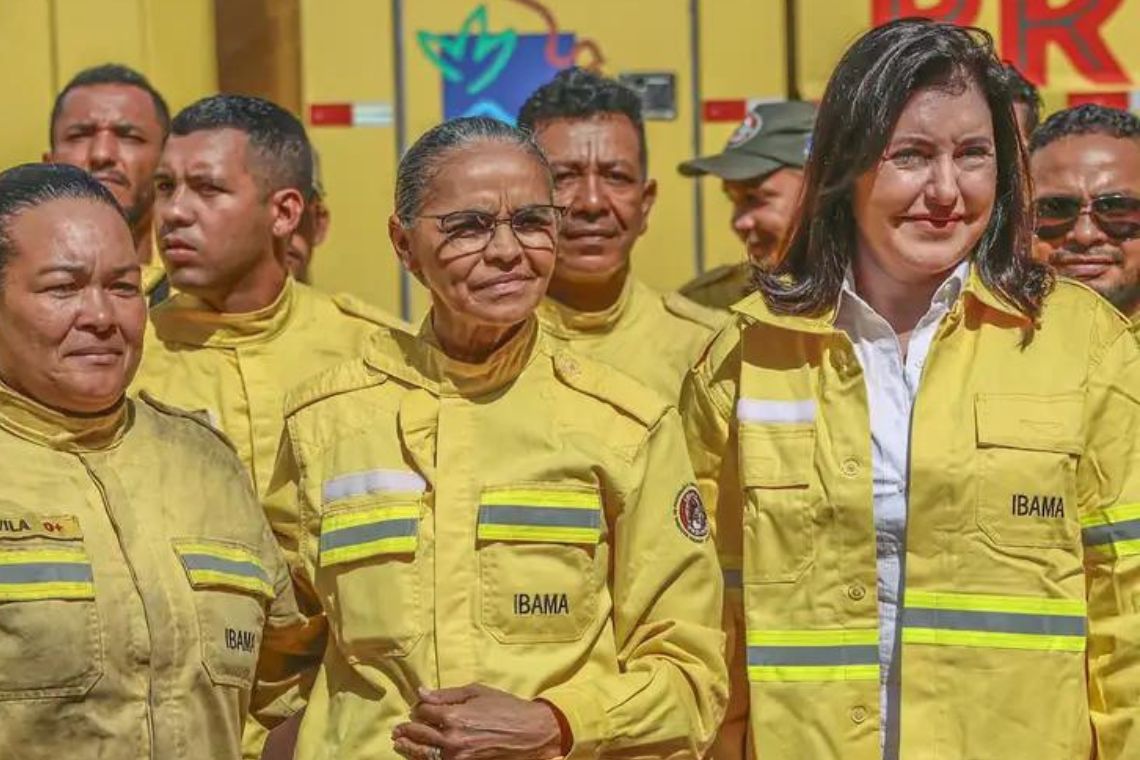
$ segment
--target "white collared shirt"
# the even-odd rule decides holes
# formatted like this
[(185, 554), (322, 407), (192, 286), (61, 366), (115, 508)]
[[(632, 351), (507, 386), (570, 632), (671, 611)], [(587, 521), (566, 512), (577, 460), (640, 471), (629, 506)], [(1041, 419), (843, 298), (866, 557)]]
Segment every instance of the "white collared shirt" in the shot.
[(970, 267), (968, 258), (958, 265), (934, 293), (930, 307), (911, 333), (907, 354), (904, 359), (896, 334), (889, 324), (855, 292), (853, 274), (849, 267), (840, 297), (836, 326), (847, 333), (863, 370), (869, 406), (872, 452), (874, 519), (876, 528), (879, 623), (880, 694), (882, 722), (881, 740), (884, 760), (898, 760), (900, 676), (897, 654), (899, 628), (896, 624), (903, 595), (908, 482), (909, 442), (912, 410), (926, 358), (939, 325), (963, 289)]

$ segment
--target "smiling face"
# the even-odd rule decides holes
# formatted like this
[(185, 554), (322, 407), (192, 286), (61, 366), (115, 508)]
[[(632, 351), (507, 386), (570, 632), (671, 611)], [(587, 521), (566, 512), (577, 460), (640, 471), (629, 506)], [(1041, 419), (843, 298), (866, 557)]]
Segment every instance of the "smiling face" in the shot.
[(154, 102), (146, 91), (132, 85), (100, 84), (76, 87), (64, 97), (58, 117), (52, 127), (52, 150), (44, 157), (50, 161), (71, 164), (84, 169), (101, 181), (124, 209), (133, 226), (149, 220), (154, 197), (152, 178), (163, 148), (163, 133)]
[(928, 88), (917, 91), (903, 108), (880, 163), (856, 180), (852, 201), (857, 231), (856, 266), (866, 271), (875, 271), (898, 283), (923, 283), (943, 276), (971, 253), (988, 225), (995, 202), (997, 175), (993, 121), (986, 99), (975, 83), (965, 88)]
[[(1140, 139), (1115, 137), (1103, 134), (1087, 134), (1064, 137), (1036, 150), (1032, 155), (1030, 163), (1036, 199), (1073, 198), (1083, 207), (1096, 197), (1113, 196), (1140, 198)], [(1101, 294), (1127, 315), (1140, 313), (1140, 237), (1115, 237), (1099, 225), (1092, 214), (1083, 213), (1063, 233), (1056, 236), (1036, 235), (1035, 254), (1053, 265), (1064, 275), (1081, 280)]]
[(784, 236), (795, 212), (803, 182), (803, 171), (788, 166), (756, 180), (746, 181), (724, 181), (721, 187), (733, 206), (732, 226), (738, 237), (746, 244), (749, 257), (751, 261), (765, 268), (770, 268), (775, 265), (780, 243)]
[(553, 119), (536, 124), (535, 138), (550, 162), (555, 184), (555, 203), (567, 209), (561, 232), (555, 279), (562, 282), (587, 284), (608, 282), (628, 267), (630, 253), (636, 241), (647, 229), (649, 214), (656, 196), (656, 182), (645, 178), (640, 163), (640, 139), (634, 124), (624, 114), (607, 114), (583, 119)]
[(0, 292), (0, 376), (9, 386), (42, 404), (73, 413), (96, 413), (110, 408), (120, 400), (138, 365), (146, 317), (145, 302), (140, 289), (140, 271), (127, 225), (116, 211), (102, 203), (84, 199), (62, 199), (48, 202), (18, 214), (9, 222), (7, 230), (13, 250), (5, 265)]
[(473, 248), (460, 238), (467, 231), (459, 228), (444, 230), (438, 217), (468, 210), (502, 219), (529, 207), (551, 205), (550, 177), (538, 159), (519, 146), (505, 142), (481, 141), (445, 153), (423, 197), (427, 199), (412, 224), (405, 228), (394, 215), (388, 224), (392, 242), (404, 266), (431, 290), (435, 310), (448, 322), (464, 324), (468, 328), (505, 328), (522, 322), (533, 313), (544, 294), (554, 268), (557, 227), (551, 227), (547, 244), (537, 246), (523, 245), (506, 222), (496, 226), (491, 240), (481, 251), (467, 252)]

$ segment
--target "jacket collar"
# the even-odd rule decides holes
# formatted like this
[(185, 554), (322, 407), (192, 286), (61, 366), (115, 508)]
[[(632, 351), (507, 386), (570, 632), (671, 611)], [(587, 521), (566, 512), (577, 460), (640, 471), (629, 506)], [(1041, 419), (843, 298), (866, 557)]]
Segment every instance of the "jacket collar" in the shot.
[(184, 293), (178, 293), (152, 310), (151, 315), (157, 335), (161, 340), (203, 347), (219, 347), (232, 348), (269, 341), (279, 335), (291, 321), (298, 300), (297, 287), (292, 278), (288, 278), (281, 292), (273, 303), (257, 311), (245, 313), (224, 313), (215, 311), (200, 300)]
[(0, 428), (23, 439), (48, 448), (76, 453), (103, 450), (117, 445), (129, 427), (133, 414), (131, 403), (124, 399), (109, 411), (94, 415), (69, 414), (49, 408), (38, 403), (0, 382)]
[(526, 369), (536, 356), (541, 339), (535, 317), (529, 318), (512, 338), (484, 362), (470, 363), (452, 358), (443, 351), (432, 327), (430, 311), (416, 337), (393, 330), (382, 330), (374, 335), (365, 353), (364, 362), (373, 368), (439, 395), (480, 396), (493, 392), (511, 383)]
[[(758, 322), (794, 331), (821, 334), (829, 334), (836, 331), (835, 321), (838, 313), (838, 302), (820, 315), (795, 315), (775, 313), (771, 311), (761, 292), (757, 291), (730, 308), (734, 311), (741, 314), (751, 321)], [(1018, 309), (988, 287), (982, 279), (976, 266), (971, 264), (961, 292), (981, 304), (1022, 321), (1028, 320)], [(954, 305), (963, 303), (964, 299), (957, 298)]]
[(573, 309), (550, 298), (544, 298), (538, 309), (538, 315), (544, 326), (551, 334), (563, 338), (571, 338), (583, 333), (609, 333), (628, 311), (632, 302), (642, 295), (640, 285), (635, 280), (632, 274), (627, 274), (625, 282), (617, 300), (609, 307), (601, 311), (593, 312), (584, 312)]

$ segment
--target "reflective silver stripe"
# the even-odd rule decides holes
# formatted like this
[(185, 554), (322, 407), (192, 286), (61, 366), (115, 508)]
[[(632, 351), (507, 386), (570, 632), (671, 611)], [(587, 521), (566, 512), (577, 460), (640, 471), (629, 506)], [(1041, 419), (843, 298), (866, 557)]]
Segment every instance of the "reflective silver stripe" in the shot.
[(742, 570), (736, 569), (724, 569), (723, 574), (724, 584), (725, 588), (734, 589), (738, 589), (743, 587), (743, 575)]
[(268, 583), (269, 579), (265, 571), (255, 563), (238, 561), (199, 553), (183, 553), (182, 558), (188, 570), (195, 570), (219, 572), (244, 577), (259, 579)]
[(322, 486), (322, 497), (324, 504), (352, 497), (382, 492), (421, 493), (426, 489), (426, 483), (422, 477), (410, 471), (376, 469), (367, 471), (346, 474), (325, 481)]
[(814, 421), (816, 413), (816, 402), (810, 399), (795, 401), (784, 401), (741, 398), (737, 404), (737, 417), (739, 421), (754, 423), (809, 423)]
[(551, 527), (600, 528), (601, 516), (599, 509), (484, 505), (479, 508), (479, 523), (486, 525), (519, 525)]
[(874, 645), (791, 646), (761, 646), (749, 645), (747, 654), (749, 666), (827, 666), (868, 665), (879, 664), (878, 646)]
[(43, 562), (22, 564), (6, 564), (0, 565), (0, 584), (67, 582), (91, 582), (93, 578), (90, 564)]
[(1099, 546), (1113, 543), (1140, 539), (1140, 519), (1095, 526), (1082, 529), (1082, 535), (1083, 543), (1088, 546)]
[(905, 627), (915, 628), (1059, 636), (1085, 636), (1087, 628), (1086, 618), (1080, 616), (1046, 615), (982, 611), (944, 610), (917, 608), (904, 609), (903, 621)]
[(396, 537), (413, 536), (417, 535), (418, 522), (416, 518), (386, 520), (322, 533), (320, 540), (320, 551), (324, 552), (334, 549), (366, 543), (377, 540)]

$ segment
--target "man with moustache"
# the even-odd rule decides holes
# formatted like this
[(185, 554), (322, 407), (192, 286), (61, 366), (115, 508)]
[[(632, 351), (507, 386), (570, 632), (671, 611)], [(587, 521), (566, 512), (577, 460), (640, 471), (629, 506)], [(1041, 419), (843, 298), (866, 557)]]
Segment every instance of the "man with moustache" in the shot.
[(575, 67), (560, 72), (552, 81), (537, 89), (520, 109), (518, 125), (531, 131), (551, 163), (555, 185), (555, 203), (566, 208), (561, 227), (556, 268), (539, 315), (546, 332), (579, 352), (624, 371), (670, 401), (676, 402), (684, 375), (724, 317), (677, 294), (660, 295), (635, 278), (630, 272), (630, 254), (638, 238), (645, 232), (658, 187), (648, 175), (646, 139), (639, 97), (621, 83)]
[(168, 292), (162, 267), (154, 258), (153, 231), (153, 177), (170, 125), (168, 106), (162, 96), (141, 73), (122, 65), (105, 64), (79, 71), (56, 97), (52, 110), (49, 134), (50, 150), (44, 154), (44, 161), (71, 164), (90, 172), (110, 191), (127, 215), (138, 260), (143, 269), (142, 287), (152, 303), (161, 300)]
[(1140, 118), (1128, 112), (1094, 104), (1085, 104), (1053, 114), (1034, 132), (1030, 145), (1037, 222), (1035, 248), (1037, 256), (1052, 263), (1062, 274), (1080, 280), (1097, 291), (1132, 320), (1134, 331), (1140, 332)]
[(794, 215), (803, 181), (803, 167), (806, 162), (815, 114), (815, 106), (801, 101), (759, 104), (750, 111), (720, 154), (693, 159), (680, 164), (677, 169), (683, 176), (698, 177), (710, 174), (722, 179), (722, 190), (732, 204), (732, 228), (747, 247), (747, 258), (738, 264), (721, 266), (707, 272), (681, 287), (679, 292), (693, 301), (709, 307), (726, 310), (750, 291), (753, 267), (770, 268), (777, 262), (780, 243)]
[(312, 183), (311, 147), (300, 121), (279, 106), (259, 98), (218, 94), (190, 105), (176, 116), (154, 180), (160, 253), (176, 293), (151, 311), (152, 326), (135, 388), (178, 407), (205, 413), (233, 442), (259, 494), (265, 493), (283, 425), (282, 405), (284, 394), (298, 383), (357, 353), (377, 326), (399, 323), (377, 310), (331, 297), (291, 279), (286, 263), (285, 249), (301, 218)]

